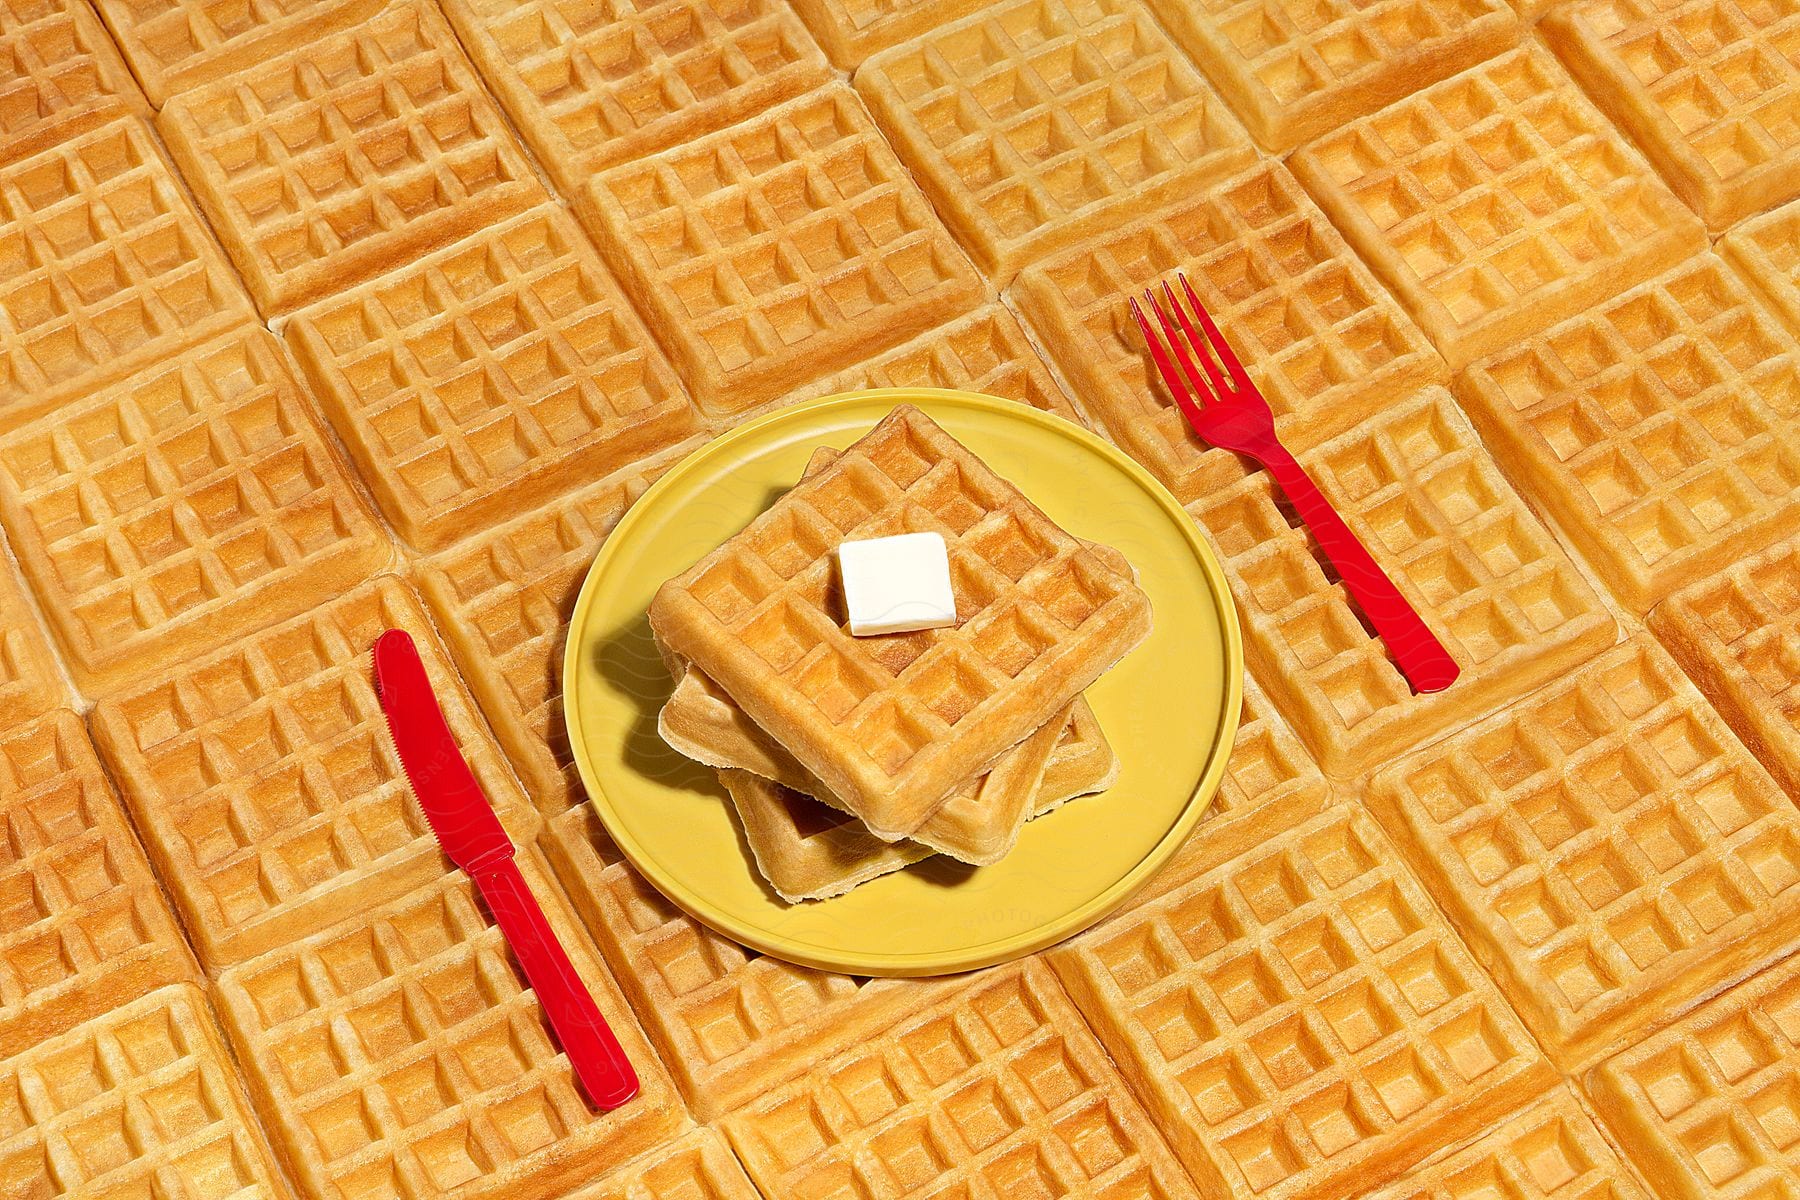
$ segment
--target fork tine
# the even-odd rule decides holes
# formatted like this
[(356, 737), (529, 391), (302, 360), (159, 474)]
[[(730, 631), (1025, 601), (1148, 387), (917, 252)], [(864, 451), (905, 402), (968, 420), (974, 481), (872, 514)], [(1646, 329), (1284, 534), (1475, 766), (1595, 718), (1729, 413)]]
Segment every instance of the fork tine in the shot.
[(1165, 279), (1163, 286), (1169, 305), (1174, 311), (1187, 340), (1204, 369), (1215, 396), (1222, 398), (1230, 395), (1233, 389), (1227, 386), (1225, 379), (1215, 364), (1206, 339), (1194, 329), (1184, 308), (1177, 299), (1169, 282)]
[(1220, 394), (1216, 388), (1208, 384), (1218, 382), (1209, 368), (1207, 375), (1207, 380), (1203, 382), (1200, 370), (1196, 367), (1190, 352), (1191, 348), (1153, 291), (1146, 290), (1145, 296), (1156, 315), (1176, 360), (1183, 369), (1183, 377), (1191, 385), (1194, 395), (1203, 406), (1214, 402)]
[(1246, 370), (1210, 315), (1195, 293), (1184, 272), (1179, 272), (1179, 276), (1186, 294), (1206, 332), (1208, 340), (1218, 358), (1238, 388), (1254, 388)]
[(1149, 323), (1136, 298), (1132, 296), (1129, 300), (1130, 307), (1157, 368), (1176, 404), (1190, 422), (1200, 419), (1200, 408)]

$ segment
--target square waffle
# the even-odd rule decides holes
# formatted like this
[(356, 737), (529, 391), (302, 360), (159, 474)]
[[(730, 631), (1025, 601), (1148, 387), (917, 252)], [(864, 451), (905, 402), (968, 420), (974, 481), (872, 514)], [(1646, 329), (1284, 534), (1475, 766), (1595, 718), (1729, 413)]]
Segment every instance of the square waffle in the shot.
[(613, 473), (697, 431), (699, 418), (666, 361), (571, 218), (557, 205), (544, 205), (295, 314), (283, 332), (315, 384), (324, 406), (394, 527), (414, 545), (430, 549), (535, 507), (549, 496)]
[(413, 636), (458, 745), (516, 841), (529, 842), (538, 824), (457, 678), (413, 590), (392, 576), (384, 576), (293, 621), (270, 628), (198, 660), (190, 659), (165, 680), (97, 705), (92, 718), (96, 740), (121, 783), (144, 839), (204, 961), (214, 970), (282, 946), (434, 880), (451, 869), (416, 803), (396, 756), (373, 685), (370, 648), (385, 628), (400, 628)]
[(1740, 225), (1719, 243), (1721, 251), (1761, 292), (1787, 320), (1790, 328), (1800, 333), (1800, 200)]
[(1800, 1146), (1794, 1134), (1800, 1126), (1800, 958), (1791, 958), (1595, 1069), (1587, 1078), (1587, 1090), (1618, 1143), (1667, 1200), (1749, 1200), (1794, 1194), (1800, 1187)]
[(584, 803), (552, 820), (543, 843), (572, 899), (699, 1120), (712, 1120), (795, 1076), (809, 1064), (864, 1041), (950, 984), (915, 981), (877, 980), (818, 971), (764, 956), (709, 930), (677, 908), (633, 870), (610, 842), (591, 804)]
[(1705, 245), (1704, 230), (1543, 49), (1532, 43), (1412, 95), (1298, 151), (1289, 163), (1352, 243), (1390, 285), (1453, 367), (1463, 366), (1664, 270)]
[(1585, 0), (1560, 7), (1543, 22), (1547, 37), (1604, 110), (1633, 137), (1675, 190), (1715, 231), (1800, 194), (1800, 7), (1791, 0)]
[(1573, 1070), (1800, 944), (1800, 815), (1665, 654), (1641, 634), (1525, 701), (1381, 773), (1370, 787), (1369, 802), (1398, 837), (1421, 874), (1554, 1059)]
[(203, 993), (190, 983), (160, 989), (48, 1041), (12, 1043), (0, 1061), (0, 1192), (12, 1197), (179, 1197), (183, 1200), (287, 1200), (291, 1195), (255, 1122)]
[(1185, 502), (1209, 493), (1237, 460), (1228, 452), (1208, 450), (1191, 430), (1153, 369), (1124, 299), (1185, 273), (1208, 310), (1220, 323), (1273, 412), (1284, 444), (1297, 452), (1349, 427), (1419, 384), (1448, 379), (1446, 368), (1415, 325), (1359, 261), (1284, 166), (1265, 162), (1163, 211), (1119, 224), (1080, 247), (1023, 271), (1009, 295), (1095, 422)]
[(790, 6), (802, 17), (834, 64), (851, 73), (871, 54), (919, 37), (979, 9), (971, 0), (790, 0)]
[(982, 294), (977, 278), (906, 171), (880, 137), (853, 91), (833, 83), (741, 123), (598, 176), (584, 194), (587, 215), (627, 290), (668, 345), (694, 398), (711, 413), (740, 412), (895, 345), (974, 307)]
[(0, 728), (11, 728), (64, 702), (66, 697), (60, 669), (12, 568), (0, 550)]
[(1159, 1135), (1048, 971), (1035, 959), (975, 976), (973, 982), (927, 1004), (921, 997), (906, 1018), (724, 1119), (724, 1129), (756, 1185), (768, 1196), (878, 1195), (898, 1200), (935, 1196), (1059, 1196), (1077, 1199), (1191, 1200), (1195, 1193)]
[(1360, 618), (1336, 576), (1263, 472), (1238, 468), (1236, 481), (1188, 507), (1220, 552), (1245, 630), (1246, 660), (1319, 762), (1333, 777), (1353, 778), (1558, 677), (1616, 640), (1617, 623), (1574, 564), (1509, 488), (1446, 393), (1434, 387), (1394, 404), (1355, 429), (1300, 456), (1311, 476), (1463, 670), (1454, 686), (1438, 694), (1415, 694)]
[(570, 196), (578, 194), (597, 170), (694, 140), (824, 83), (830, 73), (826, 62), (797, 17), (776, 0), (612, 0), (604, 5), (572, 0), (447, 0), (443, 8), (485, 79), (560, 188)]
[(255, 312), (148, 128), (137, 116), (125, 115), (0, 169), (0, 291), (7, 297), (0, 329), (0, 430), (16, 426), (148, 364), (165, 360), (192, 345), (253, 319)]
[(1153, 10), (1189, 50), (1266, 150), (1281, 152), (1495, 55), (1518, 41), (1524, 29), (1504, 0), (1275, 0), (1150, 0)]
[(546, 1200), (625, 1162), (681, 1131), (688, 1122), (674, 1091), (608, 974), (564, 909), (559, 891), (529, 846), (515, 860), (560, 942), (641, 1079), (639, 1095), (608, 1113), (592, 1109), (474, 886), (460, 872), (222, 973), (215, 987), (221, 1011), (261, 1112), (301, 1190), (316, 1200), (430, 1200), (435, 1197)]
[(1476, 1132), (1544, 1090), (1555, 1077), (1525, 1029), (1447, 926), (1371, 820), (1354, 806), (1338, 806), (1227, 861), (1048, 955), (1078, 1005), (1207, 1195), (1237, 1200), (1346, 1195), (1393, 1178), (1427, 1156)]
[(207, 0), (94, 0), (150, 100), (160, 107), (176, 94), (314, 43), (317, 39), (366, 20), (381, 8), (384, 0)]
[(1800, 539), (1790, 539), (1712, 578), (1696, 583), (1671, 596), (1650, 613), (1650, 625), (1750, 749), (1795, 798), (1800, 800)]
[(1525, 339), (1470, 368), (1458, 381), (1457, 394), (1528, 495), (1561, 526), (1622, 600), (1640, 614), (1674, 590), (1759, 550), (1800, 524), (1800, 346), (1717, 258), (1704, 254), (1540, 335)]
[(1160, 206), (1253, 161), (1255, 153), (1243, 129), (1137, 0), (1005, 0), (871, 59), (856, 72), (856, 83), (880, 123), (975, 261), (997, 282), (1006, 283), (1026, 262), (1110, 227), (1121, 215)]
[(304, 39), (296, 50), (171, 99), (158, 118), (159, 128), (264, 315), (273, 317), (407, 263), (418, 255), (548, 199), (500, 112), (491, 103), (433, 4), (399, 3), (340, 32)]
[(127, 110), (148, 116), (149, 108), (105, 29), (84, 0), (0, 0), (0, 147), (0, 162), (33, 153)]
[[(196, 966), (77, 717), (64, 709), (35, 721), (10, 725), (0, 737), (0, 1046), (21, 1049), (166, 983), (197, 977)], [(5, 1091), (0, 1088), (0, 1147), (6, 1146)]]
[(758, 1194), (722, 1137), (710, 1128), (700, 1128), (660, 1147), (631, 1166), (566, 1196), (563, 1200), (759, 1200)]
[(393, 551), (312, 415), (279, 343), (265, 331), (250, 325), (119, 383), (64, 404), (56, 414), (0, 437), (0, 517), (83, 690), (111, 689), (336, 595), (377, 570)]
[[(1149, 633), (1149, 601), (1130, 578), (1062, 529), (917, 409), (903, 405), (819, 474), (804, 479), (736, 536), (658, 590), (649, 615), (660, 642), (718, 682), (737, 704), (884, 839), (914, 832), (961, 782), (1044, 723)], [(944, 535), (959, 601), (958, 626), (883, 639), (852, 639), (833, 611), (833, 549), (840, 540), (931, 530)]]

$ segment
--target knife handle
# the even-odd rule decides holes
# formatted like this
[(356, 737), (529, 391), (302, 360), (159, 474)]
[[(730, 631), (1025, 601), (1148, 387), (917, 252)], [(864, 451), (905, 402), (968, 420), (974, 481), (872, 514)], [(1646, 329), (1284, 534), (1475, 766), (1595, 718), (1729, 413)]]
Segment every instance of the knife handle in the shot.
[(590, 1100), (603, 1110), (615, 1109), (637, 1094), (640, 1082), (617, 1039), (582, 982), (513, 859), (509, 856), (474, 876), (479, 888), (510, 946)]

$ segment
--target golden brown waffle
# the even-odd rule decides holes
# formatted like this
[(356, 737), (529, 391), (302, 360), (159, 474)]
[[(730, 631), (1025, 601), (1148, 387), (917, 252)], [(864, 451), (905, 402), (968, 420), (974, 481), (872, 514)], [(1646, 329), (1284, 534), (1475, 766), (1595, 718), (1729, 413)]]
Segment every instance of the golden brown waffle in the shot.
[(1251, 162), (1256, 154), (1239, 124), (1137, 0), (1004, 0), (871, 59), (856, 74), (857, 87), (958, 238), (993, 279), (1004, 284), (1028, 261), (1106, 229), (1122, 217), (1167, 203)]
[(64, 406), (57, 413), (0, 437), (0, 512), (18, 557), (84, 691), (116, 688), (270, 622), (294, 615), (366, 578), (392, 556), (392, 549), (316, 423), (277, 340), (252, 325)]
[(1800, 525), (1800, 346), (1717, 258), (1703, 254), (1601, 306), (1476, 364), (1458, 380), (1457, 393), (1524, 491), (1557, 521), (1622, 600), (1640, 614), (1674, 590), (1766, 547)]
[(64, 702), (67, 698), (60, 671), (37, 620), (12, 569), (0, 551), (0, 728), (11, 728)]
[(1704, 230), (1543, 49), (1532, 43), (1406, 98), (1298, 151), (1289, 163), (1350, 241), (1390, 285), (1453, 367), (1458, 367), (1550, 326), (1667, 268), (1705, 245)]
[(8, 1057), (0, 1057), (0, 1095), (6, 1098), (0, 1130), (0, 1193), (25, 1200), (53, 1197), (180, 1197), (184, 1200), (288, 1200), (291, 1194), (254, 1119), (202, 991), (190, 983), (166, 987), (47, 1041), (7, 1043)]
[(412, 634), (459, 747), (516, 841), (529, 842), (539, 825), (439, 645), (417, 596), (400, 579), (386, 575), (299, 618), (241, 640), (218, 653), (183, 665), (152, 686), (98, 705), (92, 717), (96, 740), (119, 779), (145, 841), (204, 961), (214, 970), (287, 944), (428, 883), (451, 869), (414, 799), (395, 753), (373, 685), (370, 649), (383, 630), (396, 627)]
[(1640, 634), (1528, 700), (1376, 776), (1368, 798), (1549, 1053), (1571, 1071), (1645, 1032), (1800, 943), (1800, 815), (1655, 643)]
[(1394, 404), (1355, 430), (1301, 455), (1308, 472), (1463, 670), (1454, 687), (1434, 695), (1415, 694), (1358, 615), (1265, 473), (1237, 468), (1237, 481), (1188, 507), (1221, 552), (1245, 632), (1246, 660), (1321, 765), (1333, 776), (1351, 779), (1558, 677), (1616, 640), (1617, 624), (1583, 576), (1507, 485), (1446, 393), (1433, 387)]
[[(718, 682), (739, 706), (883, 839), (911, 834), (965, 778), (1050, 719), (1149, 633), (1149, 601), (1132, 580), (1049, 520), (1013, 487), (916, 409), (903, 405), (817, 475), (804, 479), (732, 539), (659, 589), (649, 615), (660, 642)], [(840, 540), (929, 530), (944, 535), (959, 602), (957, 627), (879, 639), (853, 639), (838, 623), (829, 598), (836, 572), (832, 552)]]
[(542, 504), (546, 497), (611, 474), (697, 431), (698, 415), (663, 357), (570, 217), (554, 204), (518, 216), (294, 315), (284, 333), (316, 386), (322, 402), (391, 522), (414, 546), (434, 548)]
[(711, 1120), (793, 1077), (810, 1064), (867, 1039), (950, 984), (912, 981), (874, 980), (816, 971), (768, 957), (712, 932), (682, 912), (627, 866), (608, 838), (591, 804), (584, 803), (553, 820), (543, 843), (571, 897), (699, 1119)]
[(1232, 454), (1207, 450), (1190, 428), (1148, 363), (1144, 343), (1123, 300), (1183, 272), (1230, 339), (1274, 414), (1283, 443), (1297, 452), (1342, 430), (1425, 382), (1448, 379), (1448, 372), (1412, 321), (1365, 269), (1283, 165), (1265, 162), (1174, 207), (1130, 221), (1071, 251), (1023, 272), (1010, 294), (1070, 387), (1097, 423), (1185, 501), (1198, 498), (1235, 475)]
[(912, 39), (976, 10), (979, 6), (968, 0), (790, 0), (790, 6), (799, 13), (833, 62), (846, 71), (853, 71), (869, 55)]
[(160, 106), (178, 93), (309, 45), (324, 36), (365, 21), (380, 9), (384, 0), (261, 0), (248, 4), (235, 0), (94, 0), (152, 102)]
[(149, 109), (111, 39), (85, 0), (0, 0), (0, 163), (33, 153), (128, 110), (147, 116)]
[[(64, 709), (35, 721), (9, 726), (0, 737), (0, 1047), (19, 1050), (166, 983), (198, 976), (194, 962), (77, 717)], [(0, 1123), (0, 1164), (4, 1164), (7, 1126)]]
[(982, 289), (973, 271), (849, 88), (834, 83), (732, 127), (604, 173), (584, 192), (585, 214), (627, 290), (669, 347), (694, 398), (711, 413), (737, 413), (903, 342), (977, 305)]
[(181, 350), (254, 318), (248, 300), (145, 123), (135, 116), (123, 116), (0, 169), (0, 289), (6, 294), (5, 319), (0, 325), (0, 429), (13, 427), (145, 365), (172, 357)]
[(635, 1164), (589, 1186), (569, 1194), (564, 1200), (760, 1200), (757, 1193), (722, 1137), (711, 1128), (700, 1128), (656, 1149)]
[(1684, 0), (1581, 0), (1548, 14), (1543, 26), (1547, 37), (1604, 110), (1633, 137), (1675, 190), (1715, 231), (1800, 194), (1800, 9), (1790, 0)]
[(1164, 1143), (1048, 971), (1035, 959), (975, 976), (975, 981), (928, 1005), (920, 1000), (905, 1019), (724, 1119), (723, 1126), (753, 1180), (768, 1197), (866, 1193), (886, 1197), (1059, 1195), (1075, 1200), (1130, 1196), (1138, 1200), (1189, 1200), (1196, 1194)]
[(797, 18), (776, 0), (614, 0), (601, 6), (577, 0), (449, 0), (442, 6), (476, 65), (557, 185), (568, 195), (579, 195), (595, 171), (693, 140), (822, 84), (830, 74), (825, 60)]
[(215, 988), (220, 1009), (262, 1116), (301, 1189), (316, 1200), (505, 1196), (512, 1200), (560, 1197), (574, 1185), (620, 1165), (683, 1129), (687, 1120), (672, 1087), (610, 978), (564, 908), (560, 894), (533, 849), (522, 848), (516, 860), (558, 938), (642, 1081), (638, 1096), (610, 1112), (596, 1112), (579, 1089), (567, 1059), (552, 1040), (543, 1014), (468, 880), (459, 873), (221, 974)]
[(1649, 624), (1751, 750), (1792, 795), (1800, 800), (1800, 540), (1789, 539), (1713, 578), (1692, 584), (1651, 611)]
[(1800, 1184), (1800, 1148), (1794, 1135), (1800, 1119), (1800, 958), (1791, 958), (1597, 1068), (1587, 1079), (1587, 1090), (1619, 1144), (1666, 1200), (1751, 1200), (1793, 1192)]
[(1269, 840), (1049, 954), (1057, 972), (1206, 1195), (1242, 1200), (1344, 1195), (1377, 1185), (1522, 1105), (1555, 1078), (1529, 1036), (1367, 815), (1343, 804)]
[(1721, 250), (1786, 318), (1791, 329), (1800, 332), (1800, 201), (1796, 201), (1763, 216), (1742, 224), (1719, 243)]
[(399, 3), (343, 32), (305, 39), (293, 52), (171, 99), (158, 118), (159, 129), (265, 316), (272, 317), (406, 264), (421, 254), (546, 200), (547, 194), (432, 3)]
[(1310, 3), (1306, 0), (1151, 0), (1152, 9), (1186, 46), (1266, 150), (1282, 152), (1500, 52), (1518, 40), (1524, 28), (1504, 0), (1378, 0), (1374, 3), (1338, 0)]

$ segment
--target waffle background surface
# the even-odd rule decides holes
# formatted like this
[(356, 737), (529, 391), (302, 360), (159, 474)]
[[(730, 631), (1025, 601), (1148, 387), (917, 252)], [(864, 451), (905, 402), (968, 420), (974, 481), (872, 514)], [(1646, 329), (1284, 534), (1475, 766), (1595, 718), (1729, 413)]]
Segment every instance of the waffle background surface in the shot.
[[(34, 1200), (1789, 1200), (1800, 1195), (1800, 0), (71, 0), (0, 0), (0, 1198)], [(1060, 415), (1114, 442), (1169, 486), (1217, 550), (1244, 622), (1249, 679), (1230, 768), (1207, 820), (1148, 887), (1095, 929), (1023, 962), (936, 981), (867, 980), (792, 966), (719, 938), (651, 889), (612, 846), (571, 765), (556, 671), (575, 595), (592, 556), (632, 503), (682, 456), (746, 418), (839, 390), (908, 385), (975, 389)], [(368, 643), (382, 627), (407, 628), (547, 910), (645, 1080), (629, 1106), (594, 1114), (469, 882), (442, 857), (406, 788), (369, 681)], [(1148, 363), (1124, 298), (1185, 271), (1271, 403), (1281, 434), (1465, 670), (1447, 693), (1414, 697), (1268, 479), (1193, 438)]]

